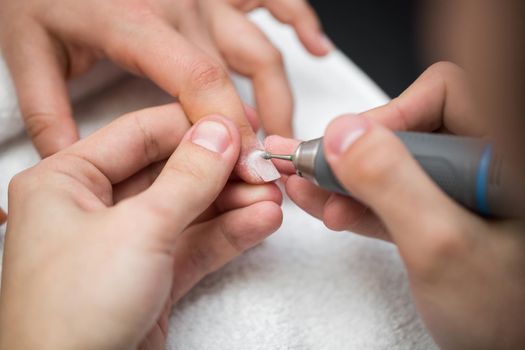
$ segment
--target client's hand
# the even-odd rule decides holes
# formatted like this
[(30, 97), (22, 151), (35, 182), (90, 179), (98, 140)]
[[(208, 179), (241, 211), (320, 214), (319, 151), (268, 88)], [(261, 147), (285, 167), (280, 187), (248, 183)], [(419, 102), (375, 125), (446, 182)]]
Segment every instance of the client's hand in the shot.
[[(341, 117), (332, 122), (326, 131), (324, 140), (326, 157), (339, 181), (357, 200), (329, 193), (293, 174), (286, 182), (286, 192), (299, 206), (334, 230), (349, 230), (362, 234), (392, 241), (397, 245), (408, 270), (413, 295), (421, 316), (438, 344), (447, 349), (522, 349), (525, 344), (525, 314), (522, 307), (525, 303), (525, 232), (523, 222), (486, 220), (471, 213), (454, 202), (442, 192), (422, 170), (401, 143), (390, 130), (444, 131), (462, 135), (485, 136), (486, 132), (475, 111), (463, 73), (459, 68), (450, 64), (442, 63), (434, 66), (422, 75), (407, 91), (387, 105), (358, 116)], [(290, 153), (296, 148), (298, 141), (271, 136), (266, 142), (267, 150), (277, 153)], [(290, 165), (276, 161), (281, 171), (291, 174), (293, 170)]]
[(288, 136), (292, 134), (292, 96), (280, 53), (244, 14), (258, 7), (265, 7), (279, 20), (293, 26), (305, 46), (311, 53), (319, 56), (327, 54), (331, 48), (329, 41), (323, 35), (316, 15), (305, 0), (96, 0), (85, 1), (71, 0), (6, 0), (0, 2), (0, 44), (14, 80), (25, 124), (34, 144), (42, 156), (48, 156), (70, 145), (79, 138), (69, 103), (65, 80), (82, 74), (101, 58), (107, 58), (131, 72), (148, 77), (167, 92), (178, 98), (190, 120), (195, 123), (202, 117), (213, 114), (225, 115), (235, 122), (241, 135), (241, 160), (236, 172), (246, 181), (252, 183), (269, 182), (277, 179), (278, 173), (269, 162), (254, 167), (250, 159), (251, 153), (260, 146), (246, 118), (242, 103), (227, 73), (229, 68), (253, 80), (255, 96), (262, 123), (267, 132)]
[(6, 240), (0, 304), (0, 349), (99, 349), (164, 348), (167, 320), (171, 307), (198, 281), (262, 240), (275, 230), (281, 223), (280, 192), (276, 186), (227, 182), (239, 154), (240, 136), (234, 124), (224, 117), (214, 116), (203, 119), (187, 132), (189, 123), (178, 105), (168, 105), (127, 115), (82, 141), (48, 158), (14, 178), (9, 189), (9, 218)]

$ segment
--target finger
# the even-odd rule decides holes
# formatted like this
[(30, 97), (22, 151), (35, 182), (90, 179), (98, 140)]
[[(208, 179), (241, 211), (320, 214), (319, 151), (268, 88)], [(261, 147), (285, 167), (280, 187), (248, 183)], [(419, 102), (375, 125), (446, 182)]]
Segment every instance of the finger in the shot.
[[(203, 22), (203, 18), (197, 8), (199, 6), (192, 6), (184, 11), (184, 13), (180, 13), (179, 9), (173, 14), (173, 20), (169, 23), (175, 23), (178, 31), (190, 42), (194, 44), (217, 62), (226, 67), (226, 66), (220, 53), (213, 41), (208, 30)], [(176, 10), (174, 9), (170, 11)]]
[(246, 104), (244, 104), (244, 108), (246, 117), (248, 120), (254, 132), (258, 131), (260, 127), (259, 118), (257, 111), (252, 107)]
[(393, 130), (434, 131), (444, 128), (454, 133), (463, 135), (480, 136), (485, 135), (485, 128), (475, 111), (473, 99), (469, 94), (470, 88), (464, 72), (454, 64), (441, 62), (434, 65), (428, 69), (401, 95), (386, 105), (364, 113), (367, 117), (375, 120)]
[(202, 278), (208, 274), (218, 269), (248, 249), (258, 244), (281, 225), (282, 219), (282, 210), (275, 202), (259, 202), (248, 207), (231, 211), (213, 220), (189, 228), (177, 241), (175, 252), (173, 291), (173, 301), (178, 300)]
[(282, 194), (275, 184), (267, 184), (257, 185), (247, 184), (243, 182), (233, 182), (229, 181), (224, 189), (213, 204), (194, 221), (194, 223), (199, 223), (208, 221), (219, 215), (232, 210), (246, 207), (259, 202), (272, 201), (279, 205), (282, 205)]
[(326, 202), (323, 211), (323, 223), (330, 229), (336, 231), (351, 231), (368, 237), (391, 241), (391, 238), (384, 225), (374, 212), (368, 207), (354, 199), (336, 194), (332, 194)]
[[(240, 12), (222, 2), (214, 2), (213, 8), (208, 10), (212, 12), (209, 20), (212, 34), (221, 52), (230, 66), (237, 72), (250, 78), (253, 82), (255, 98), (263, 126), (266, 132), (270, 134), (279, 134), (288, 137), (292, 137), (292, 125), (293, 99), (280, 52), (273, 46), (261, 31)], [(224, 23), (231, 24), (225, 27)]]
[[(46, 157), (74, 143), (79, 137), (73, 117), (65, 81), (65, 67), (56, 54), (56, 47), (52, 40), (39, 25), (33, 25), (20, 31), (20, 35), (15, 42), (9, 39), (2, 49), (11, 72), (16, 89), (22, 116), (28, 133), (38, 151), (42, 157)], [(37, 58), (38, 64), (34, 63)]]
[(57, 155), (57, 158), (71, 156), (86, 161), (91, 164), (113, 184), (119, 183), (149, 165), (167, 158), (171, 155), (186, 132), (189, 128), (189, 123), (179, 104), (170, 104), (165, 106), (150, 108), (128, 114), (118, 119), (109, 125)]
[(177, 237), (171, 232), (181, 232), (213, 203), (224, 187), (239, 155), (240, 137), (234, 124), (228, 119), (218, 116), (213, 116), (204, 119), (191, 128), (156, 180), (149, 189), (128, 201), (132, 205), (139, 207), (147, 215), (151, 215), (152, 225), (147, 227), (155, 226), (157, 232), (164, 234), (169, 232), (171, 240)]
[[(264, 142), (265, 150), (275, 154), (288, 155), (294, 154), (296, 150), (300, 143), (300, 141), (294, 140), (272, 135), (266, 138)], [(279, 171), (284, 174), (295, 174), (296, 170), (291, 162), (287, 161), (279, 160), (273, 160), (273, 162)]]
[(110, 37), (108, 45), (105, 41), (102, 46), (107, 48), (108, 55), (127, 68), (147, 76), (172, 95), (178, 97), (189, 119), (195, 123), (205, 116), (216, 114), (228, 116), (236, 125), (242, 137), (242, 153), (237, 172), (246, 181), (252, 183), (270, 182), (277, 179), (278, 175), (270, 162), (260, 163), (265, 168), (249, 167), (249, 159), (260, 146), (259, 142), (251, 126), (246, 118), (243, 105), (232, 83), (223, 67), (188, 41), (167, 24), (153, 19), (140, 26), (135, 25), (117, 31)]
[(283, 23), (288, 24), (293, 26), (300, 40), (308, 51), (313, 54), (319, 56), (324, 56), (333, 50), (333, 45), (323, 32), (321, 28), (320, 22), (313, 8), (304, 0), (265, 0), (265, 7), (271, 12), (274, 17)]
[(318, 187), (306, 180), (296, 175), (293, 175), (288, 178), (285, 185), (286, 191), (292, 201), (307, 213), (320, 220), (323, 220), (324, 207), (331, 195), (330, 192), (324, 190)]
[[(432, 240), (444, 238), (435, 235), (457, 235), (458, 227), (462, 227), (465, 222), (474, 221), (474, 217), (444, 194), (422, 170), (395, 135), (379, 124), (364, 117), (341, 117), (331, 123), (325, 135), (325, 151), (327, 159), (336, 176), (347, 189), (359, 200), (370, 207), (378, 216), (390, 231), (393, 239), (400, 247), (402, 251), (418, 254), (433, 244)], [(419, 228), (414, 229), (415, 219)]]
[(220, 214), (231, 210), (249, 206), (256, 203), (265, 201), (270, 202), (270, 201), (280, 205), (282, 204), (282, 194), (275, 184), (254, 185), (241, 182), (229, 182), (226, 186), (217, 199), (214, 206)]
[[(115, 185), (113, 189), (114, 199), (114, 203), (120, 202), (122, 200), (134, 196), (147, 189), (154, 181), (160, 173), (166, 162), (162, 161), (153, 164), (140, 171), (140, 172)], [(244, 106), (247, 118), (251, 125), (254, 131), (258, 131), (258, 119), (257, 112), (251, 107), (245, 104)]]
[[(209, 220), (213, 217), (221, 213), (235, 209), (248, 206), (255, 203), (265, 201), (272, 201), (278, 204), (282, 204), (282, 194), (275, 184), (268, 184), (254, 185), (241, 182), (228, 182), (223, 190), (213, 205), (204, 212), (196, 221), (201, 222)], [(117, 203), (125, 199), (135, 196), (149, 188), (154, 182), (165, 166), (166, 162), (162, 161), (151, 165), (131, 177), (120, 183), (115, 185), (113, 189), (113, 202)]]

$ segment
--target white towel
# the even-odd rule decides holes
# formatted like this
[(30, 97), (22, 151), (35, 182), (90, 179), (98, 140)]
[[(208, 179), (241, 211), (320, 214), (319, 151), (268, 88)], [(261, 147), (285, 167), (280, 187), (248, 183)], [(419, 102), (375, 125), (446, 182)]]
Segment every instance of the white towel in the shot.
[[(333, 233), (286, 200), (283, 206), (285, 217), (282, 228), (264, 243), (204, 280), (175, 307), (169, 329), (168, 349), (432, 349), (436, 347), (422, 325), (412, 303), (403, 266), (394, 246), (348, 233)], [(252, 16), (285, 55), (288, 71), (296, 97), (295, 125), (298, 137), (302, 139), (317, 137), (333, 117), (348, 112), (358, 112), (387, 102), (387, 97), (351, 62), (338, 51), (325, 60), (308, 57), (289, 29), (277, 23), (262, 10)], [(168, 102), (172, 99), (149, 82), (128, 77), (112, 87), (76, 104), (75, 111), (82, 135), (87, 135), (122, 113), (144, 107)], [(0, 147), (0, 188), (4, 190), (0, 197), (0, 205), (6, 206), (6, 190), (9, 179), (15, 174), (39, 160), (27, 137), (19, 136)], [(0, 90), (9, 92), (1, 96), (0, 104), (11, 111), (9, 116), (2, 115), (1, 125), (20, 126), (14, 118), (16, 107), (13, 95), (3, 75)], [(236, 83), (243, 98), (248, 102), (253, 101), (247, 80), (236, 78)]]

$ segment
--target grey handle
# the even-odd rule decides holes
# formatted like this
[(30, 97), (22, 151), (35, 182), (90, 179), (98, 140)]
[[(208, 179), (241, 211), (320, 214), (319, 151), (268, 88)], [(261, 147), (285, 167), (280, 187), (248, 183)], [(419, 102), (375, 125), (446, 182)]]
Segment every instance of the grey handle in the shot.
[[(406, 132), (398, 132), (397, 135), (425, 171), (444, 192), (459, 203), (471, 210), (483, 215), (509, 217), (514, 208), (511, 208), (503, 187), (503, 172), (501, 157), (493, 152), (491, 144), (479, 139), (437, 134)], [(315, 161), (315, 172), (314, 176), (320, 186), (328, 190), (345, 195), (350, 195), (340, 184), (329, 167), (323, 152), (318, 152)]]

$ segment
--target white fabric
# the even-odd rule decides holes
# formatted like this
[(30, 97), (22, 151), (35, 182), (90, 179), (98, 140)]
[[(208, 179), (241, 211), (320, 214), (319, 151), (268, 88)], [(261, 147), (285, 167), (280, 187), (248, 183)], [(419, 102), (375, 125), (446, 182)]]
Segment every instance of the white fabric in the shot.
[[(347, 233), (331, 233), (321, 223), (302, 212), (286, 199), (283, 206), (285, 217), (282, 228), (263, 244), (204, 280), (177, 305), (171, 318), (168, 345), (168, 349), (434, 349), (435, 345), (422, 326), (412, 303), (403, 266), (394, 246)], [(384, 103), (388, 98), (357, 67), (339, 52), (325, 59), (311, 59), (300, 46), (291, 30), (275, 22), (263, 11), (254, 14), (254, 19), (284, 53), (290, 78), (296, 95), (296, 112), (295, 121), (297, 136), (302, 139), (320, 136), (326, 125), (334, 116), (349, 112), (358, 112)], [(109, 88), (77, 103), (74, 110), (83, 136), (87, 135), (121, 114), (144, 107), (168, 102), (172, 99), (147, 81), (128, 77)], [(6, 188), (13, 175), (37, 162), (38, 158), (27, 137), (22, 135), (0, 146), (0, 206), (7, 207)], [(0, 138), (9, 137), (20, 130), (14, 95), (8, 80), (0, 68)], [(241, 94), (246, 101), (252, 101), (249, 84), (244, 79), (235, 79)]]

